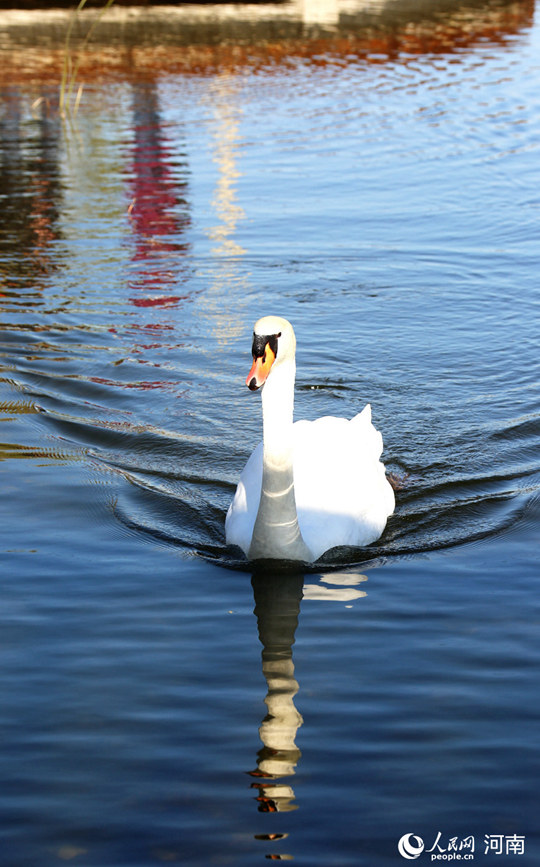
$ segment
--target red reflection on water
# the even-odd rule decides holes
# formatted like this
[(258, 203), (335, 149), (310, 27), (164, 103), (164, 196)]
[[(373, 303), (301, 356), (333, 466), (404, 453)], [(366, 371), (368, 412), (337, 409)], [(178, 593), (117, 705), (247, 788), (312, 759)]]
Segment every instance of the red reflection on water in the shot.
[(171, 307), (188, 300), (189, 296), (170, 291), (182, 277), (182, 268), (176, 267), (189, 249), (189, 244), (181, 239), (190, 222), (186, 197), (187, 181), (181, 177), (182, 161), (173, 152), (167, 140), (159, 109), (159, 101), (156, 83), (152, 81), (135, 82), (133, 89), (133, 121), (134, 139), (133, 158), (129, 171), (131, 201), (128, 212), (135, 239), (133, 262), (138, 263), (136, 280), (130, 284), (141, 296), (135, 295), (130, 299), (135, 307)]
[(145, 390), (164, 389), (169, 388), (176, 391), (177, 381), (166, 381), (162, 380), (152, 381), (145, 381), (143, 380), (131, 382), (124, 382), (103, 377), (93, 376), (89, 376), (88, 380), (95, 383), (115, 388), (133, 389), (138, 390)]
[(132, 304), (137, 307), (169, 307), (174, 306), (181, 301), (187, 301), (191, 300), (188, 295), (181, 296), (179, 295), (167, 296), (158, 295), (153, 297), (137, 298), (129, 298)]

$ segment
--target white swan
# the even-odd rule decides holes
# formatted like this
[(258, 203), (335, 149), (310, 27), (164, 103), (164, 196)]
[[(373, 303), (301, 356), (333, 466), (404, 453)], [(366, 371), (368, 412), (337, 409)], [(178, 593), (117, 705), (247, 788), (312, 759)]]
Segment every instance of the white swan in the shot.
[(379, 460), (383, 446), (381, 434), (372, 426), (370, 404), (351, 420), (326, 416), (312, 422), (306, 421), (293, 422), (296, 341), (292, 325), (282, 317), (266, 316), (255, 324), (252, 350), (253, 364), (245, 383), (253, 391), (262, 386), (263, 440), (251, 455), (243, 471), (226, 518), (226, 543), (239, 546), (250, 560), (265, 559), (314, 562), (328, 550), (337, 546), (362, 547), (374, 541), (380, 536), (395, 505), (393, 490), (386, 477), (384, 466)]

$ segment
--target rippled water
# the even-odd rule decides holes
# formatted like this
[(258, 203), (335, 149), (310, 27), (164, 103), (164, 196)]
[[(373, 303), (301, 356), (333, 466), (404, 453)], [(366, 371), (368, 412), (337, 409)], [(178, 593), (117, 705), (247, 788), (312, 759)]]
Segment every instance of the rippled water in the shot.
[[(0, 394), (2, 499), (1, 836), (2, 864), (146, 865), (156, 863), (251, 865), (271, 857), (310, 865), (387, 865), (405, 863), (396, 846), (405, 833), (422, 837), (425, 847), (418, 864), (461, 850), (485, 866), (539, 863), (538, 545), (540, 444), (538, 253), (540, 240), (540, 31), (531, 3), (424, 6), (392, 6), (368, 20), (279, 32), (267, 21), (265, 38), (209, 45), (144, 54), (117, 70), (105, 50), (96, 76), (89, 64), (78, 110), (61, 116), (56, 66), (26, 75), (33, 54), (11, 55), (13, 79), (2, 73), (0, 165)], [(382, 540), (339, 569), (286, 576), (253, 575), (224, 544), (223, 519), (241, 468), (261, 434), (260, 400), (245, 388), (253, 321), (271, 311), (290, 318), (298, 338), (296, 416), (353, 415), (368, 401), (384, 438), (386, 467), (405, 481)]]

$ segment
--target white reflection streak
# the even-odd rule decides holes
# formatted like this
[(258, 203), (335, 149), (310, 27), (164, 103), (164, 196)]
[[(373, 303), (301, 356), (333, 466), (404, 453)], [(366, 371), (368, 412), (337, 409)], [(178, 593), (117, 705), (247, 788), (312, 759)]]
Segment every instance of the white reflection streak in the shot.
[(215, 255), (240, 256), (247, 252), (233, 238), (238, 221), (245, 218), (245, 212), (236, 200), (236, 182), (241, 173), (237, 168), (237, 152), (240, 139), (239, 128), (242, 110), (238, 102), (238, 78), (233, 74), (225, 73), (214, 79), (210, 87), (210, 94), (213, 99), (214, 116), (216, 121), (214, 136), (213, 161), (217, 164), (219, 171), (218, 179), (212, 202), (212, 206), (220, 222), (208, 231), (208, 236), (219, 243), (212, 251)]
[(215, 264), (212, 268), (211, 282), (203, 296), (199, 300), (199, 308), (204, 316), (211, 320), (213, 332), (219, 344), (226, 345), (236, 341), (242, 332), (242, 319), (238, 309), (249, 290), (245, 275), (239, 272), (238, 260), (246, 251), (234, 239), (238, 221), (245, 219), (245, 212), (237, 202), (236, 181), (242, 175), (237, 167), (238, 149), (241, 138), (239, 129), (243, 112), (239, 102), (239, 81), (234, 73), (224, 73), (211, 80), (207, 101), (211, 107), (214, 122), (211, 126), (212, 144), (212, 159), (218, 168), (218, 176), (210, 206), (218, 219), (217, 224), (206, 229), (207, 236), (218, 244), (211, 249)]
[[(368, 581), (367, 576), (354, 573), (339, 573), (337, 572), (326, 575), (319, 580), (325, 584), (305, 584), (303, 590), (303, 599), (312, 600), (321, 600), (345, 602), (349, 602), (366, 596), (366, 591), (355, 589), (354, 585)], [(335, 585), (329, 587), (323, 585)]]

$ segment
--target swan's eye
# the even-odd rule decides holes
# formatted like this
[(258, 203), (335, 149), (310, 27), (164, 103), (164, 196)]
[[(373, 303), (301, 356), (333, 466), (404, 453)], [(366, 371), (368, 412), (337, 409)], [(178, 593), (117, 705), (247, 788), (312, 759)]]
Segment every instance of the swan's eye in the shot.
[(266, 360), (266, 349), (268, 346), (275, 358), (277, 356), (278, 344), (278, 339), (281, 335), (281, 333), (274, 335), (263, 335), (253, 334), (252, 354), (253, 358), (261, 358), (264, 364)]

